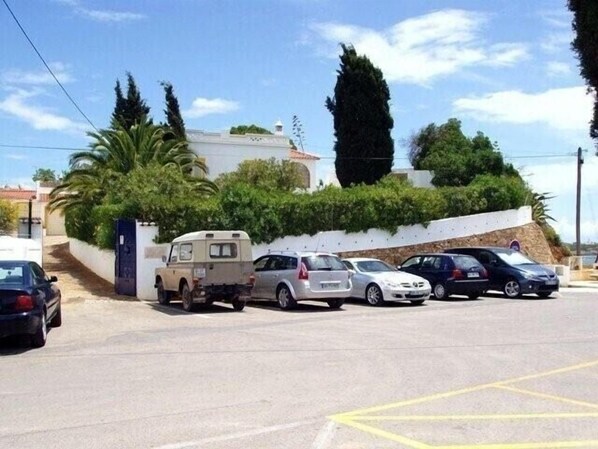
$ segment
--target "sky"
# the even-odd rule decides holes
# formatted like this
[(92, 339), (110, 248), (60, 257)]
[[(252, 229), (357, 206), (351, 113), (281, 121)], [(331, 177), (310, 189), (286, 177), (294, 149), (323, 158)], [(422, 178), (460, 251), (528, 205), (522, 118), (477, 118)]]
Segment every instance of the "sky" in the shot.
[[(126, 86), (126, 71), (132, 73), (155, 121), (164, 121), (164, 94), (159, 82), (172, 82), (188, 130), (220, 131), (240, 124), (254, 124), (270, 129), (279, 118), (285, 126), (285, 134), (292, 138), (292, 116), (299, 116), (305, 137), (305, 151), (319, 155), (318, 177), (326, 182), (334, 165), (332, 116), (325, 107), (325, 98), (333, 94), (339, 63), (340, 42), (351, 44), (381, 69), (390, 88), (395, 148), (394, 168), (410, 168), (405, 143), (410, 135), (430, 123), (442, 124), (452, 117), (460, 118), (465, 134), (473, 136), (479, 130), (495, 141), (508, 162), (514, 163), (534, 190), (555, 196), (548, 205), (562, 239), (569, 242), (575, 241), (576, 153), (578, 146), (586, 150), (582, 174), (582, 242), (598, 241), (598, 162), (595, 145), (587, 135), (593, 100), (579, 74), (578, 62), (570, 48), (573, 32), (565, 0), (369, 0), (113, 0), (1, 0), (0, 5), (0, 185), (32, 186), (31, 177), (37, 168), (50, 168), (59, 173), (68, 168), (69, 149), (87, 147), (91, 126), (56, 83), (4, 5), (6, 1), (28, 35), (74, 102), (96, 128), (108, 127), (114, 104), (114, 88), (117, 78)], [(37, 149), (31, 147), (58, 147), (67, 149)]]

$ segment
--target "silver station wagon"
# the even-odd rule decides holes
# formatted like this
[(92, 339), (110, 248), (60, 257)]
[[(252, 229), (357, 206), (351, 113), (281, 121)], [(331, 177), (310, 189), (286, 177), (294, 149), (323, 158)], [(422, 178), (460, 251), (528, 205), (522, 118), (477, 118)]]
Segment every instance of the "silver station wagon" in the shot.
[(269, 300), (276, 299), (282, 310), (289, 310), (296, 306), (298, 301), (324, 301), (332, 308), (340, 308), (351, 293), (352, 286), (349, 271), (338, 256), (329, 253), (313, 252), (295, 252), (284, 251), (280, 252), (271, 252), (255, 260), (254, 265), (255, 284), (252, 291), (252, 300), (264, 299)]

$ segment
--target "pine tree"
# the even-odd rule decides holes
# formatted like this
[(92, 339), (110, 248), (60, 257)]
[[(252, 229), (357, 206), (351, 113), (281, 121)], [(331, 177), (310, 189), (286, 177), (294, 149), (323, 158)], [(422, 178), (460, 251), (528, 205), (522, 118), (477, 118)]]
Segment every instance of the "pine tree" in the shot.
[(168, 82), (161, 82), (161, 86), (164, 88), (166, 109), (164, 111), (167, 121), (167, 125), (171, 131), (177, 138), (186, 139), (185, 125), (181, 114), (178, 100), (174, 93), (172, 84)]
[[(580, 74), (585, 80), (589, 90), (596, 94), (598, 90), (598, 3), (594, 0), (568, 0), (568, 8), (573, 14), (573, 28), (576, 34), (572, 44), (572, 48), (577, 54), (580, 64)], [(594, 104), (593, 115), (590, 125), (590, 135), (596, 142), (598, 147), (598, 98), (596, 98)]]
[(336, 141), (334, 147), (336, 154), (335, 166), (337, 178), (343, 187), (361, 183), (373, 184), (391, 171), (394, 154), (394, 143), (391, 136), (391, 130), (394, 124), (389, 107), (390, 93), (386, 82), (380, 69), (374, 66), (367, 57), (358, 55), (353, 47), (342, 44), (341, 62), (333, 98), (327, 97), (326, 106), (333, 116)]

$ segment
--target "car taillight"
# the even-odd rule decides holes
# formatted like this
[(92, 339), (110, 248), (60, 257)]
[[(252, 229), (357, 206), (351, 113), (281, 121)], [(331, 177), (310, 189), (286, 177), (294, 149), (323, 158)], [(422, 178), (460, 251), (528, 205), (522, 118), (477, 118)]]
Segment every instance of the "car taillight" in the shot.
[(254, 284), (255, 286), (255, 278), (254, 274), (251, 274), (249, 277), (249, 284), (253, 286)]
[(33, 309), (34, 308), (34, 304), (33, 297), (29, 295), (18, 295), (15, 304), (15, 310), (18, 311), (29, 311)]
[(452, 273), (452, 277), (455, 279), (460, 279), (464, 278), (464, 276), (460, 269), (454, 269)]
[(481, 273), (481, 277), (486, 278), (488, 278), (488, 271), (484, 268), (482, 268)]
[(301, 263), (301, 266), (300, 271), (298, 277), (299, 280), (308, 280), (309, 276), (307, 268), (305, 264), (306, 263)]

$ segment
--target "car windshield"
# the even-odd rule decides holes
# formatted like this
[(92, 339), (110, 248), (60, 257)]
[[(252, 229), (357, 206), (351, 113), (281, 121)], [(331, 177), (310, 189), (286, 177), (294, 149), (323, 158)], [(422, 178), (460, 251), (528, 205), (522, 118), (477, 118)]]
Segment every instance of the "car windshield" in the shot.
[(15, 284), (22, 285), (24, 282), (23, 269), (22, 265), (9, 264), (0, 262), (0, 284)]
[(328, 270), (326, 271), (338, 270), (347, 271), (347, 267), (342, 263), (341, 259), (335, 256), (329, 255), (314, 255), (312, 256), (305, 257), (301, 260), (305, 264), (308, 271), (319, 271)]
[(356, 264), (359, 270), (363, 272), (383, 272), (396, 271), (396, 269), (382, 261), (378, 260), (370, 260), (366, 261), (357, 262)]
[(515, 251), (509, 252), (497, 252), (498, 257), (503, 261), (510, 265), (522, 265), (531, 264), (535, 265), (536, 263), (519, 252)]

